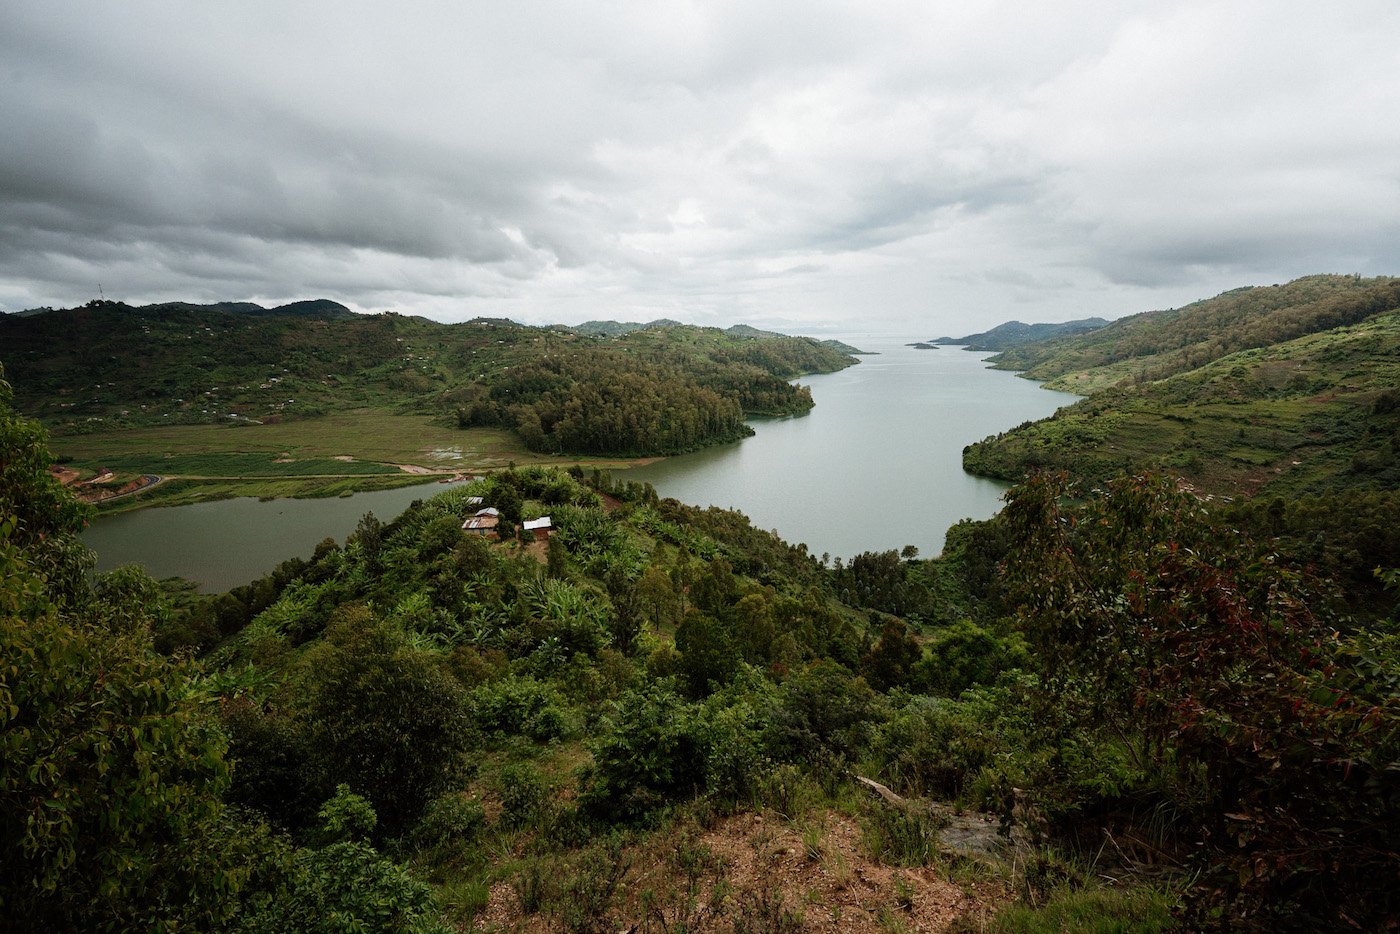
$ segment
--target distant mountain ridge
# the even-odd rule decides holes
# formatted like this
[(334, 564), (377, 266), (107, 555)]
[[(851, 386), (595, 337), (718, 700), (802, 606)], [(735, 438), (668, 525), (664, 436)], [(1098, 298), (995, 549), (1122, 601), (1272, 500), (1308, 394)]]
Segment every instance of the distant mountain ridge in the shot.
[[(180, 301), (131, 306), (115, 301), (97, 300), (88, 304), (90, 308), (111, 308), (128, 307), (135, 311), (158, 314), (170, 312), (210, 312), (234, 314), (258, 318), (288, 317), (322, 320), (349, 320), (363, 317), (340, 303), (327, 299), (313, 299), (293, 302), (269, 308), (250, 302), (193, 303)], [(668, 327), (694, 327), (676, 320), (663, 318), (644, 323), (594, 320), (575, 325), (558, 324), (546, 326), (548, 330), (597, 337), (618, 337), (635, 332)], [(721, 330), (728, 336), (753, 339), (784, 339), (794, 336), (760, 329), (744, 324), (738, 324)], [(529, 327), (509, 318), (477, 317), (466, 323), (473, 325), (492, 325), (506, 327)], [(841, 353), (859, 354), (864, 352), (840, 341), (828, 339), (818, 342)], [(14, 318), (25, 318), (54, 312), (52, 307), (38, 307), (12, 313)]]
[(974, 351), (1001, 351), (1014, 347), (1062, 336), (1089, 333), (1110, 324), (1107, 319), (1093, 317), (1060, 323), (1048, 323), (1028, 324), (1013, 320), (987, 331), (960, 338), (944, 337), (935, 339), (930, 343), (950, 345), (967, 345), (966, 349)]
[(340, 303), (327, 299), (313, 299), (293, 302), (269, 308), (250, 302), (226, 302), (203, 304), (183, 302), (172, 302), (138, 306), (137, 310), (154, 312), (167, 311), (214, 311), (258, 317), (294, 317), (327, 320), (345, 320), (357, 317), (356, 313)]
[[(669, 327), (692, 327), (674, 319), (656, 319), (645, 323), (592, 320), (576, 325), (555, 324), (548, 327), (553, 330), (599, 337), (617, 337), (634, 332)], [(794, 335), (759, 329), (746, 324), (737, 324), (720, 330), (728, 336), (758, 340), (785, 339)], [(818, 341), (823, 345), (839, 352), (853, 355), (866, 353), (851, 345), (832, 339)]]
[(1029, 379), (1052, 380), (1092, 371), (1095, 379), (1072, 386), (1053, 384), (1072, 392), (1092, 391), (1132, 375), (1143, 380), (1163, 379), (1236, 352), (1258, 348), (1339, 327), (1356, 324), (1374, 314), (1395, 309), (1400, 303), (1400, 278), (1381, 276), (1367, 279), (1356, 275), (1311, 275), (1281, 285), (1238, 288), (1179, 308), (1145, 312), (1123, 317), (1095, 331), (1077, 335), (1063, 335), (1005, 349), (993, 362), (997, 368), (1023, 371)]
[[(164, 312), (217, 312), (243, 315), (251, 317), (283, 317), (312, 318), (320, 320), (345, 320), (357, 317), (356, 313), (340, 303), (327, 299), (312, 299), (293, 302), (269, 308), (250, 302), (220, 302), (203, 304), (180, 301), (150, 304), (142, 306), (130, 306), (133, 310), (158, 314)], [(55, 312), (52, 307), (37, 307), (14, 313), (14, 317), (30, 317)], [(124, 303), (100, 300), (90, 303), (88, 307), (119, 307)], [(72, 309), (58, 309), (64, 311)]]
[(593, 320), (584, 322), (578, 325), (554, 325), (553, 328), (592, 336), (615, 337), (636, 331), (652, 329), (661, 327), (682, 326), (681, 322), (671, 319), (656, 319), (647, 323), (631, 322), (622, 322), (607, 320)]

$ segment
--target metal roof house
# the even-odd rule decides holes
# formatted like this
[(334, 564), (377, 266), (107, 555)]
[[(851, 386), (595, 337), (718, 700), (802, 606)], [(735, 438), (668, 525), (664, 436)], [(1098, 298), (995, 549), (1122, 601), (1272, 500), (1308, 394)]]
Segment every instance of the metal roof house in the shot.
[(486, 507), (464, 521), (462, 526), (463, 530), (470, 533), (485, 536), (494, 531), (499, 521), (499, 511), (493, 507)]
[(522, 530), (532, 532), (539, 538), (547, 537), (553, 530), (551, 517), (544, 516), (534, 520), (528, 520), (522, 523)]

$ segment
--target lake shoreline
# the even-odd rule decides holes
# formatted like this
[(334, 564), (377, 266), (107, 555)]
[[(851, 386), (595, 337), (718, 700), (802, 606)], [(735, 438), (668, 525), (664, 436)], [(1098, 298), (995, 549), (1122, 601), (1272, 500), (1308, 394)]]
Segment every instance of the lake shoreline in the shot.
[[(898, 346), (879, 347), (858, 366), (805, 378), (819, 404), (800, 414), (748, 418), (755, 436), (683, 455), (630, 460), (531, 456), (527, 462), (563, 467), (574, 463), (613, 471), (629, 480), (652, 483), (660, 495), (694, 505), (736, 509), (792, 544), (806, 543), (811, 553), (845, 556), (913, 545), (928, 557), (940, 553), (945, 530), (964, 518), (985, 519), (999, 511), (1006, 483), (972, 476), (961, 469), (962, 447), (987, 435), (1047, 415), (1076, 398), (988, 368), (975, 354), (933, 354)], [(253, 581), (290, 556), (308, 557), (317, 543), (329, 537), (342, 542), (367, 510), (388, 522), (413, 500), (435, 495), (434, 476), (399, 474), (396, 489), (265, 500), (236, 496), (194, 501), (187, 510), (142, 508), (102, 513), (85, 537), (98, 553), (101, 571), (132, 560), (147, 565), (156, 577), (179, 576), (194, 580), (205, 593)], [(476, 474), (508, 465), (469, 466), (464, 455), (452, 468)], [(368, 474), (346, 482), (373, 482)]]

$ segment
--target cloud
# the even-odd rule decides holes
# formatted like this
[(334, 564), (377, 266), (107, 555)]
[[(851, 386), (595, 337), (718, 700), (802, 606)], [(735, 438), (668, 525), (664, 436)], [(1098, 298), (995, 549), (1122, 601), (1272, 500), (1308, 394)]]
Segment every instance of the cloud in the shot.
[(132, 301), (331, 297), (369, 311), (388, 307), (453, 320), (494, 313), (534, 322), (662, 315), (705, 322), (932, 331), (1178, 305), (1230, 287), (1322, 271), (1396, 273), (1400, 196), (1397, 56), (1393, 47), (1400, 11), (1380, 0), (1328, 7), (1292, 2), (1049, 3), (657, 2), (378, 5), (347, 0), (335, 8), (294, 0), (271, 7), (217, 0), (195, 5), (54, 0), (0, 11), (0, 308), (79, 303), (103, 290)]

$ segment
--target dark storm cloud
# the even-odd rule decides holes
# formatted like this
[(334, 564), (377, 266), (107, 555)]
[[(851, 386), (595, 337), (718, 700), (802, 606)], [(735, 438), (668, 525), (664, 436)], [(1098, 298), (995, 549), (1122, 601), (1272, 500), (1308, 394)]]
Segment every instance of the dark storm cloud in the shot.
[(42, 5), (0, 2), (0, 309), (83, 302), (98, 288), (132, 301), (332, 297), (371, 311), (388, 307), (450, 319), (497, 313), (534, 321), (667, 315), (718, 324), (736, 316), (797, 327), (875, 313), (887, 327), (950, 330), (929, 315), (997, 320), (1126, 313), (1319, 271), (1394, 273), (1400, 268), (1397, 90), (1399, 13), (1393, 4), (1071, 2), (942, 6), (897, 2), (528, 4), (275, 4), (50, 1)]

